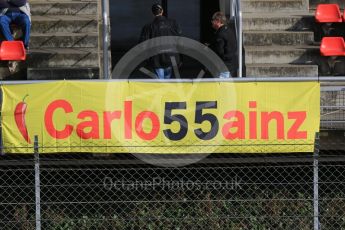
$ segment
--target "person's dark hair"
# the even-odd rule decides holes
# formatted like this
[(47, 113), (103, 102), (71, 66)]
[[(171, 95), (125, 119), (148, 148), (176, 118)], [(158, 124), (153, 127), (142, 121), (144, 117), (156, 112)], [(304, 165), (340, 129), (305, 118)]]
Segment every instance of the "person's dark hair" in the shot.
[(152, 13), (156, 16), (162, 13), (163, 11), (163, 9), (161, 5), (157, 3), (155, 4), (153, 4), (152, 7)]
[(225, 16), (222, 12), (217, 12), (213, 14), (212, 19), (213, 20), (219, 20), (222, 24), (226, 24), (227, 22), (227, 20)]

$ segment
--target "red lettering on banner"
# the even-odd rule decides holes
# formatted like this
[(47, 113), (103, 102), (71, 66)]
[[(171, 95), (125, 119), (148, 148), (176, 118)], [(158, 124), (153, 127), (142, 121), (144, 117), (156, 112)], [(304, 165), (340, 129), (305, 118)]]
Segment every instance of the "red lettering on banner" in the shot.
[(124, 125), (125, 135), (125, 139), (132, 139), (132, 101), (125, 101), (124, 106)]
[(268, 139), (269, 137), (269, 125), (270, 121), (275, 120), (276, 122), (276, 127), (277, 139), (281, 139), (280, 140), (284, 139), (284, 117), (282, 113), (280, 112), (275, 111), (271, 112), (262, 112), (261, 115), (261, 139)]
[[(238, 110), (227, 111), (224, 115), (225, 123), (222, 127), (222, 137), (228, 140), (258, 139), (258, 128), (261, 132), (261, 140), (267, 140), (274, 135), (269, 132), (275, 128), (276, 139), (280, 140), (289, 139), (306, 139), (308, 135), (307, 130), (300, 130), (305, 121), (307, 116), (306, 111), (291, 111), (286, 114), (279, 111), (257, 111), (257, 101), (249, 101), (248, 105), (249, 109), (248, 114)], [(78, 113), (77, 119), (82, 120), (75, 127), (71, 124), (65, 123), (62, 130), (57, 130), (54, 121), (54, 115), (57, 110), (63, 110), (62, 116), (74, 112), (72, 105), (67, 100), (55, 100), (48, 105), (44, 116), (45, 128), (50, 136), (57, 139), (65, 139), (71, 136), (74, 129), (76, 130), (76, 135), (83, 139), (100, 139), (100, 118), (103, 119), (103, 139), (108, 140), (113, 138), (113, 133), (120, 129), (111, 130), (115, 119), (120, 121), (123, 112), (124, 128), (123, 137), (128, 140), (133, 138), (133, 118), (132, 101), (125, 101), (123, 110), (105, 111), (100, 112), (91, 110), (84, 110)], [(143, 140), (148, 141), (155, 139), (159, 135), (160, 129), (160, 121), (156, 113), (149, 111), (142, 111), (135, 117), (134, 128), (136, 135)], [(151, 123), (151, 130), (144, 129), (143, 124), (146, 119)], [(291, 127), (285, 127), (287, 123), (286, 119), (294, 121)]]
[[(258, 139), (257, 136), (258, 122), (257, 124), (258, 117), (260, 122), (259, 124), (261, 129), (261, 140), (268, 140), (270, 136), (269, 128), (273, 120), (275, 121), (276, 129), (276, 137), (278, 140), (291, 139), (307, 139), (307, 131), (303, 130), (301, 131), (299, 130), (301, 126), (305, 121), (306, 117), (306, 111), (302, 111), (298, 112), (294, 111), (286, 113), (289, 120), (294, 119), (295, 121), (286, 134), (285, 131), (285, 117), (283, 113), (278, 111), (274, 111), (270, 112), (263, 111), (259, 113), (253, 110), (250, 110), (248, 113), (249, 139)], [(223, 118), (231, 121), (224, 124), (222, 128), (222, 134), (224, 138), (228, 140), (241, 139), (246, 139), (246, 126), (247, 128), (246, 118), (243, 112), (237, 110), (235, 111), (230, 111), (225, 114)], [(249, 109), (256, 109), (257, 107), (257, 101), (249, 101)]]
[(111, 139), (112, 135), (111, 134), (111, 127), (112, 121), (116, 119), (120, 119), (121, 117), (121, 111), (115, 111), (111, 112), (109, 111), (105, 111), (103, 114), (103, 121), (104, 121), (103, 125), (104, 135), (104, 139)]
[(59, 139), (63, 139), (68, 138), (71, 134), (73, 130), (73, 126), (71, 125), (66, 125), (64, 129), (62, 130), (56, 130), (56, 129), (53, 122), (53, 115), (56, 109), (63, 109), (65, 113), (69, 113), (73, 112), (73, 109), (70, 103), (65, 100), (56, 100), (49, 104), (46, 110), (45, 115), (44, 122), (45, 120), (45, 126), (48, 133), (48, 134), (54, 138)]
[[(90, 118), (90, 120), (81, 122), (77, 125), (76, 132), (79, 137), (83, 139), (99, 139), (99, 121), (98, 114), (94, 111), (90, 110), (86, 110), (79, 113), (77, 118), (82, 120), (88, 117)], [(85, 131), (85, 129), (90, 129), (90, 131)]]
[[(252, 139), (257, 139), (257, 112), (255, 111), (250, 111), (249, 114), (249, 138)], [(256, 109), (257, 106), (257, 102), (255, 101), (250, 101), (249, 104), (249, 108)]]
[(307, 131), (299, 131), (299, 130), (301, 126), (304, 122), (306, 118), (306, 111), (297, 111), (295, 112), (288, 112), (288, 118), (289, 120), (294, 119), (295, 121), (288, 131), (287, 135), (288, 139), (307, 139)]
[[(225, 124), (224, 125), (222, 129), (222, 133), (225, 139), (231, 140), (236, 139), (245, 139), (245, 117), (243, 113), (239, 111), (230, 111), (226, 113), (223, 118), (229, 120), (230, 120), (234, 118), (238, 119), (235, 121), (231, 121)], [(231, 129), (233, 129), (236, 128), (236, 132), (231, 133)]]
[[(137, 115), (135, 123), (135, 129), (137, 134), (141, 139), (146, 140), (152, 140), (157, 137), (158, 134), (160, 129), (160, 125), (158, 116), (153, 112), (149, 111), (143, 111)], [(146, 133), (143, 129), (143, 123), (145, 119), (150, 119), (151, 121), (151, 131), (148, 133)]]

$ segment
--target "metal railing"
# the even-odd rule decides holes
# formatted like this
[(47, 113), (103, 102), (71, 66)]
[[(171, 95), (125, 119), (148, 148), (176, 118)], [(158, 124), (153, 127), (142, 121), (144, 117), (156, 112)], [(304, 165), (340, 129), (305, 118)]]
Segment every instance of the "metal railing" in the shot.
[(102, 30), (103, 28), (102, 33), (103, 39), (102, 37), (103, 53), (103, 71), (104, 79), (109, 79), (111, 78), (110, 69), (111, 63), (109, 63), (110, 61), (109, 57), (110, 37), (110, 31), (109, 12), (109, 0), (102, 0), (102, 23), (103, 21)]
[(241, 78), (243, 77), (243, 52), (242, 54), (243, 48), (243, 35), (242, 18), (241, 1), (239, 0), (228, 0), (231, 1), (230, 7), (231, 7), (230, 11), (231, 13), (231, 17), (233, 18), (235, 26), (237, 42), (238, 56), (238, 77)]
[[(174, 83), (178, 83), (189, 82), (193, 83), (202, 82), (308, 82), (315, 81), (319, 82), (326, 87), (333, 87), (328, 85), (332, 83), (339, 83), (343, 84), (345, 81), (345, 76), (331, 76), (309, 77), (298, 76), (294, 77), (257, 77), (235, 78), (202, 78), (192, 79), (194, 78), (186, 79), (111, 79), (107, 80), (103, 79), (96, 79), (92, 80), (88, 79), (81, 79), (77, 80), (73, 79), (68, 81), (75, 81), (98, 82), (151, 82)], [(49, 82), (60, 81), (62, 80), (25, 80), (21, 81), (0, 81), (0, 85), (21, 84), (31, 84)], [(337, 89), (341, 90), (345, 90), (345, 84), (337, 86)]]

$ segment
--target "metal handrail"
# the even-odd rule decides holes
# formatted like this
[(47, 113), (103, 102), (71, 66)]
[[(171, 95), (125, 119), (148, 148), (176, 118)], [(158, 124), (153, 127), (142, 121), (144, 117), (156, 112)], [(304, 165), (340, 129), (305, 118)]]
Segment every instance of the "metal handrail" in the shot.
[(231, 1), (230, 5), (230, 9), (231, 15), (234, 19), (235, 25), (236, 34), (237, 42), (237, 46), (238, 52), (237, 50), (238, 56), (238, 77), (241, 78), (243, 77), (243, 55), (242, 51), (243, 39), (243, 33), (242, 18), (241, 1), (239, 0), (228, 0)]
[[(316, 81), (322, 83), (330, 83), (334, 82), (343, 83), (345, 82), (345, 76), (339, 76), (335, 77), (257, 77), (235, 78), (224, 79), (218, 78), (192, 79), (108, 79), (79, 79), (67, 80), (70, 81), (97, 82), (147, 82), (154, 83), (152, 82), (163, 83), (193, 83), (204, 82), (202, 83), (209, 82), (243, 82), (311, 82)], [(28, 84), (43, 83), (62, 81), (66, 80), (24, 80), (22, 81), (0, 81), (0, 86), (3, 85)], [(345, 84), (340, 86), (326, 86), (327, 88), (331, 87), (332, 88), (336, 87), (340, 90), (345, 90)]]
[(102, 34), (103, 38), (102, 42), (103, 48), (103, 78), (106, 79), (110, 79), (109, 66), (110, 68), (109, 57), (109, 49), (110, 45), (109, 30), (110, 25), (109, 20), (109, 1), (107, 0), (102, 0), (102, 17), (103, 27)]

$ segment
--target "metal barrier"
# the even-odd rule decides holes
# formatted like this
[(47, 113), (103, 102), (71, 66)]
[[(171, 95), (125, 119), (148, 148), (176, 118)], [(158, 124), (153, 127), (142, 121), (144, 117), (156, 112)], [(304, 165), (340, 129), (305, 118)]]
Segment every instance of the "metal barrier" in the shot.
[(320, 229), (340, 229), (344, 224), (344, 199), (345, 171), (344, 158), (337, 159), (337, 154), (324, 151), (317, 151), (313, 154), (235, 156), (235, 155), (211, 156), (208, 160), (188, 167), (168, 168), (147, 165), (127, 156), (96, 156), (91, 154), (77, 155), (51, 155), (9, 156), (3, 156), (1, 160), (1, 191), (0, 212), (2, 229), (156, 229), (293, 229)]
[(238, 75), (241, 79), (243, 76), (243, 35), (242, 16), (241, 1), (239, 0), (228, 0), (231, 1), (230, 8), (231, 15), (233, 18), (235, 22), (236, 36), (237, 40), (238, 56)]

